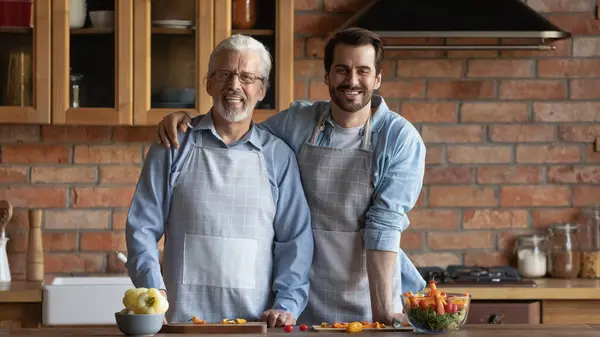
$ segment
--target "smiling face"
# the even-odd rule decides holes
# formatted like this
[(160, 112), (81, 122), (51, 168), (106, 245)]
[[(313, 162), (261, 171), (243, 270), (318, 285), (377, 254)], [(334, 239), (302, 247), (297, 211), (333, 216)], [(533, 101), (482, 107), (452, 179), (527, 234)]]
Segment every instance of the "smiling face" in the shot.
[(375, 66), (376, 53), (374, 48), (370, 45), (355, 46), (344, 44), (339, 44), (335, 46), (333, 61), (331, 67), (325, 77), (325, 83), (328, 85), (332, 101), (340, 108), (344, 111), (352, 113), (359, 111), (370, 103), (374, 90), (379, 89), (381, 82), (381, 73), (377, 74)]
[(214, 73), (208, 77), (207, 84), (207, 92), (212, 97), (213, 103), (213, 108), (221, 117), (230, 122), (238, 122), (250, 118), (257, 102), (263, 99), (265, 95), (265, 90), (262, 79), (260, 58), (258, 54), (250, 51), (244, 51), (240, 52), (236, 51), (224, 50), (215, 59)]

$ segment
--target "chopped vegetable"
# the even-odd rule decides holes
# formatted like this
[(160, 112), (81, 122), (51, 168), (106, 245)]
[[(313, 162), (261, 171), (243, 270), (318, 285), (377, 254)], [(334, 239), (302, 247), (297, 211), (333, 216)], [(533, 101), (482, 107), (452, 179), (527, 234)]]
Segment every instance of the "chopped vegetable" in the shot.
[(381, 329), (386, 328), (386, 325), (382, 323), (378, 322), (374, 322), (370, 323), (371, 322), (362, 321), (364, 322), (334, 322), (333, 324), (329, 324), (325, 322), (321, 323), (320, 327), (325, 328), (339, 328), (346, 329), (348, 325), (357, 323), (361, 324), (363, 329)]
[(353, 322), (348, 324), (347, 323), (345, 330), (350, 333), (352, 333), (361, 332), (363, 329), (363, 324), (360, 322)]
[(445, 313), (444, 315), (440, 315), (432, 310), (423, 310), (419, 308), (412, 308), (408, 310), (407, 314), (413, 326), (418, 329), (436, 332), (458, 330), (460, 327), (466, 314), (466, 310), (462, 310), (455, 313)]
[(404, 294), (406, 304), (405, 309), (409, 322), (417, 331), (424, 332), (442, 332), (458, 330), (464, 323), (468, 310), (470, 295), (466, 294), (463, 296), (455, 294), (450, 295), (438, 289), (434, 280), (428, 283), (429, 289), (425, 296), (420, 296), (409, 293)]
[(204, 320), (202, 320), (195, 316), (192, 316), (192, 319), (188, 320), (191, 321), (195, 324), (204, 324), (208, 323)]
[(233, 319), (228, 319), (226, 318), (221, 321), (222, 324), (245, 324), (247, 321), (244, 319), (239, 318)]

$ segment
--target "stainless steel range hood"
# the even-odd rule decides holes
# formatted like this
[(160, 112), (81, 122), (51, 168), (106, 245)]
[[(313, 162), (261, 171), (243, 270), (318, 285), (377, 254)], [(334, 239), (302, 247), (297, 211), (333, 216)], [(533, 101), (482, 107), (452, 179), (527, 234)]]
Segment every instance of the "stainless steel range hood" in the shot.
[[(384, 38), (476, 38), (509, 39), (513, 44), (498, 43), (493, 45), (487, 44), (453, 45), (448, 44), (440, 45), (386, 45), (386, 49), (534, 49), (547, 50), (552, 49), (551, 41), (568, 38), (572, 35), (562, 30), (520, 0), (372, 0), (353, 16), (340, 28), (353, 27), (361, 27), (372, 31)], [(529, 43), (514, 43), (515, 40)]]

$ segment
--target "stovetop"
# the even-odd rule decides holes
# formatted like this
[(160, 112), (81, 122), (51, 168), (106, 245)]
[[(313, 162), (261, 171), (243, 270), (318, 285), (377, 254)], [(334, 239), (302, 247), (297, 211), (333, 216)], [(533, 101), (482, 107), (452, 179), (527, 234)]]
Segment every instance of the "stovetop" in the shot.
[(527, 279), (522, 279), (519, 271), (515, 268), (508, 266), (487, 267), (473, 266), (449, 265), (445, 270), (438, 267), (418, 267), (420, 274), (426, 281), (435, 280), (438, 284), (446, 286), (495, 286), (530, 287), (536, 287), (535, 281)]

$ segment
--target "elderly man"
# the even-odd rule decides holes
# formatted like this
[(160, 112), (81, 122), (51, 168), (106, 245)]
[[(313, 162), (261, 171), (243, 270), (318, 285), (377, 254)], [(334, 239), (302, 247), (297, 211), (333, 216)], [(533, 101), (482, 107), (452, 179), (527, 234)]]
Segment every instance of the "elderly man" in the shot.
[[(402, 292), (423, 290), (425, 282), (404, 252), (399, 248), (401, 232), (407, 228), (409, 223), (406, 213), (414, 207), (422, 187), (424, 173), (426, 149), (418, 132), (411, 123), (389, 109), (382, 97), (372, 94), (381, 86), (383, 49), (380, 39), (369, 30), (350, 28), (337, 33), (325, 46), (325, 82), (329, 88), (331, 101), (307, 102), (293, 102), (291, 107), (270, 118), (259, 126), (270, 131), (288, 143), (298, 156), (303, 183), (312, 214), (312, 224), (315, 243), (314, 259), (310, 275), (310, 294), (307, 309), (298, 321), (312, 323), (342, 321), (377, 321), (391, 323), (393, 316), (402, 320)], [(175, 112), (163, 118), (159, 126), (159, 137), (167, 148), (172, 141), (177, 148), (176, 130), (178, 125), (185, 131), (185, 123), (190, 117), (180, 112)]]
[[(185, 322), (195, 316), (210, 322), (239, 318), (250, 320), (266, 320), (271, 327), (292, 324), (306, 306), (309, 288), (308, 275), (313, 255), (313, 240), (310, 222), (310, 212), (302, 186), (296, 157), (288, 145), (265, 130), (255, 127), (251, 120), (256, 103), (265, 97), (271, 65), (270, 55), (264, 46), (252, 37), (235, 35), (221, 42), (211, 54), (207, 79), (207, 90), (214, 102), (210, 113), (191, 119), (191, 128), (179, 135), (177, 149), (165, 149), (162, 145), (153, 144), (148, 153), (127, 218), (128, 272), (135, 286), (165, 289), (170, 306), (167, 316), (168, 322)], [(162, 276), (160, 268), (157, 243), (164, 233), (165, 243)]]

